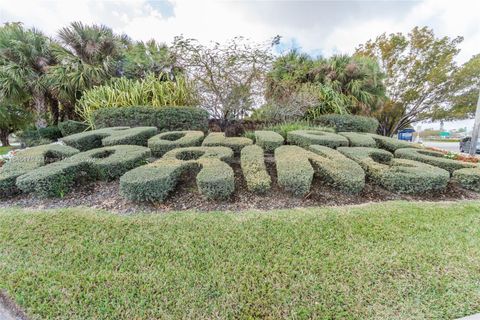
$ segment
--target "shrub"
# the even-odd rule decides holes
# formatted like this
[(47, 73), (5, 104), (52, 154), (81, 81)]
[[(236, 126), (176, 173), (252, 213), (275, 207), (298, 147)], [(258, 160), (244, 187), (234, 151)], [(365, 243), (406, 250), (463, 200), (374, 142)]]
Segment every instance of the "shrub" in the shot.
[(348, 139), (350, 148), (351, 147), (376, 147), (376, 143), (375, 141), (370, 134), (358, 132), (338, 132), (338, 134)]
[(172, 131), (163, 133), (154, 136), (148, 140), (148, 147), (152, 150), (152, 154), (157, 157), (161, 157), (167, 152), (173, 149), (177, 148), (199, 146), (202, 142), (204, 138), (204, 133), (201, 131)]
[(50, 126), (43, 128), (39, 128), (38, 131), (40, 138), (47, 139), (54, 141), (62, 137), (62, 134), (58, 126)]
[(119, 145), (96, 149), (80, 153), (64, 160), (47, 165), (39, 168), (19, 177), (16, 183), (17, 187), (24, 192), (33, 192), (42, 197), (55, 197), (62, 196), (70, 191), (71, 187), (77, 182), (84, 180), (88, 181), (99, 180), (110, 180), (118, 178), (126, 172), (136, 167), (145, 163), (147, 158), (151, 155), (150, 150), (146, 147), (130, 145)]
[(157, 133), (157, 129), (154, 127), (139, 127), (135, 128), (123, 127), (110, 127), (112, 128), (107, 128), (79, 133), (62, 138), (63, 143), (76, 148), (81, 151), (85, 151), (104, 146), (108, 146), (122, 144), (129, 144), (146, 146), (148, 139)]
[(276, 132), (281, 135), (286, 140), (288, 132), (298, 130), (317, 130), (327, 132), (335, 132), (335, 129), (328, 127), (324, 127), (316, 125), (311, 122), (305, 121), (297, 121), (293, 122), (286, 122), (278, 124), (266, 126), (263, 130), (272, 131)]
[(395, 157), (400, 158), (413, 160), (429, 164), (438, 167), (442, 168), (446, 170), (452, 174), (456, 170), (466, 168), (473, 168), (477, 165), (473, 163), (466, 162), (450, 159), (445, 158), (443, 153), (431, 150), (423, 149), (407, 148), (403, 148), (395, 151)]
[(318, 123), (325, 126), (332, 127), (338, 132), (357, 132), (376, 133), (379, 123), (375, 118), (353, 115), (328, 114), (326, 115), (321, 115), (316, 119)]
[(407, 141), (397, 140), (399, 139), (373, 134), (372, 133), (372, 138), (376, 141), (377, 145), (377, 147), (384, 149), (393, 153), (394, 152), (398, 149), (405, 148), (423, 148), (421, 145), (413, 143)]
[(58, 127), (61, 132), (62, 136), (66, 136), (86, 131), (88, 129), (88, 125), (82, 122), (70, 120), (65, 120), (67, 121), (59, 122)]
[(260, 130), (262, 131), (255, 131), (255, 143), (262, 148), (268, 153), (271, 153), (278, 147), (284, 144), (284, 138), (279, 134), (273, 131), (266, 131)]
[(50, 126), (45, 128), (35, 129), (29, 129), (17, 132), (16, 135), (23, 145), (27, 147), (31, 147), (43, 145), (52, 143), (63, 136), (57, 126)]
[(34, 147), (24, 150), (18, 152), (16, 156), (2, 166), (0, 170), (0, 196), (10, 196), (20, 192), (16, 186), (16, 181), (18, 177), (47, 164), (77, 154), (78, 150), (70, 147), (58, 144), (51, 144)]
[(348, 140), (344, 137), (334, 133), (327, 132), (315, 130), (297, 130), (295, 131), (288, 132), (287, 136), (287, 140), (290, 144), (294, 144), (303, 147), (307, 147), (311, 145), (321, 145), (326, 146), (332, 148), (343, 146), (348, 146)]
[(346, 148), (342, 147), (337, 150), (361, 165), (365, 171), (369, 179), (375, 183), (393, 192), (406, 193), (421, 193), (434, 190), (439, 190), (443, 189), (447, 186), (450, 176), (447, 171), (427, 164), (411, 160), (403, 159), (393, 159), (393, 155), (387, 151), (373, 148), (355, 147)]
[(241, 154), (241, 164), (242, 170), (247, 186), (248, 190), (257, 193), (264, 193), (270, 189), (271, 185), (271, 178), (267, 171), (264, 160), (264, 151), (260, 146), (254, 145), (243, 147)]
[(234, 174), (232, 169), (225, 161), (230, 161), (233, 157), (233, 152), (230, 148), (222, 147), (189, 147), (174, 149), (168, 152), (160, 159), (150, 164), (135, 169), (127, 173), (120, 178), (120, 194), (126, 198), (135, 201), (164, 201), (177, 184), (181, 174), (188, 170), (199, 167), (201, 168), (196, 177), (197, 186), (201, 194), (210, 199), (223, 199), (228, 197), (234, 190)]
[(275, 158), (277, 170), (277, 179), (280, 186), (297, 196), (302, 196), (309, 192), (314, 173), (328, 184), (346, 193), (357, 193), (363, 189), (365, 181), (365, 175), (361, 167), (356, 163), (335, 150), (324, 146), (315, 145), (310, 147), (311, 152), (297, 146), (281, 146), (275, 150)]
[(464, 188), (478, 192), (480, 192), (480, 168), (477, 167), (473, 168), (465, 168), (456, 170), (453, 172), (452, 179), (458, 183)]
[(203, 142), (201, 146), (222, 146), (231, 148), (235, 154), (239, 154), (243, 147), (253, 144), (252, 140), (244, 137), (225, 137), (224, 132), (213, 132), (208, 135)]
[(94, 125), (96, 129), (103, 128), (121, 126), (137, 127), (140, 126), (150, 126), (157, 127), (159, 132), (189, 130), (208, 131), (208, 113), (202, 109), (194, 107), (167, 107), (157, 108), (149, 106), (132, 106), (121, 108), (110, 108), (100, 109), (94, 112), (93, 117)]

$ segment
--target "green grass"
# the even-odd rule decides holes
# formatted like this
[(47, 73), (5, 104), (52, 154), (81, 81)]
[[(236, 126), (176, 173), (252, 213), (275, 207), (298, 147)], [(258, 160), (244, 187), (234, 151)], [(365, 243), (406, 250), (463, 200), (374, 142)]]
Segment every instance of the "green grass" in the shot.
[(0, 214), (0, 284), (33, 318), (80, 319), (226, 319), (285, 318), (300, 319), (319, 318), (366, 319), (451, 319), (480, 311), (480, 202), (437, 203), (391, 202), (353, 207), (299, 209), (265, 212), (227, 213), (181, 213), (122, 216), (81, 208), (34, 212), (17, 209), (1, 209)]
[(6, 154), (11, 150), (14, 148), (10, 146), (0, 146), (0, 155), (2, 155)]

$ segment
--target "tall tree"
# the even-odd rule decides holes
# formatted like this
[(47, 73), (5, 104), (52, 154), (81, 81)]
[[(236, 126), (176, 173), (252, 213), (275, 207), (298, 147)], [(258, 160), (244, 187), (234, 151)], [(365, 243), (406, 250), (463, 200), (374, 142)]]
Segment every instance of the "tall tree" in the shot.
[(408, 35), (397, 33), (388, 35), (382, 34), (373, 41), (371, 40), (357, 48), (356, 55), (376, 58), (386, 75), (385, 83), (388, 98), (383, 107), (378, 110), (376, 115), (380, 123), (380, 129), (384, 135), (392, 135), (399, 130), (408, 127), (411, 123), (430, 116), (432, 111), (448, 103), (452, 90), (454, 75), (457, 69), (454, 59), (459, 52), (458, 45), (463, 39), (462, 37), (451, 38), (447, 37), (436, 38), (432, 29), (415, 27)]

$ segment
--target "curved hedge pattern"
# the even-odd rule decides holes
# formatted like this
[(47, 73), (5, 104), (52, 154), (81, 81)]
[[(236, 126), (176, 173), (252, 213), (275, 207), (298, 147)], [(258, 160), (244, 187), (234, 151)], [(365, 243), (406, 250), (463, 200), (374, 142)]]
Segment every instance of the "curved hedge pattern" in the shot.
[(260, 146), (256, 145), (251, 145), (243, 148), (241, 152), (241, 166), (244, 177), (246, 181), (248, 190), (253, 192), (260, 193), (264, 193), (270, 189), (271, 185), (271, 178), (267, 171), (266, 166), (264, 160), (264, 151)]
[(328, 114), (320, 116), (316, 119), (319, 124), (335, 128), (337, 132), (360, 132), (375, 133), (379, 125), (378, 120), (374, 118), (362, 116), (345, 114), (344, 115), (336, 114)]
[(342, 146), (348, 146), (349, 142), (346, 138), (340, 135), (333, 133), (315, 130), (295, 130), (287, 133), (287, 140), (290, 144), (294, 144), (303, 147), (307, 147), (311, 145), (321, 145), (326, 146), (332, 148), (336, 148)]
[(413, 160), (429, 164), (438, 167), (442, 168), (448, 171), (452, 174), (456, 170), (466, 168), (473, 168), (477, 166), (472, 163), (466, 162), (450, 159), (445, 158), (443, 153), (439, 152), (425, 149), (403, 148), (395, 151), (395, 157), (400, 158)]
[(478, 192), (480, 192), (480, 167), (476, 167), (472, 168), (465, 168), (457, 170), (453, 172), (452, 179), (458, 183), (464, 188)]
[(375, 134), (371, 134), (371, 136), (376, 142), (378, 148), (384, 149), (393, 153), (394, 152), (398, 149), (405, 148), (422, 148), (424, 147), (418, 144), (417, 144), (388, 137)]
[(355, 132), (338, 132), (338, 134), (348, 139), (350, 148), (351, 147), (376, 147), (376, 142), (371, 135), (367, 133)]
[(275, 149), (284, 144), (284, 138), (279, 134), (273, 131), (269, 131), (259, 130), (255, 132), (255, 143), (262, 148), (268, 153), (273, 153)]
[(157, 157), (161, 157), (167, 152), (176, 148), (191, 147), (196, 146), (200, 146), (204, 138), (204, 133), (201, 131), (172, 131), (168, 132), (162, 133), (152, 137), (148, 140), (148, 146), (151, 150), (153, 155)]
[(225, 137), (225, 134), (222, 132), (213, 132), (208, 135), (203, 142), (202, 146), (208, 147), (221, 146), (231, 148), (236, 155), (240, 154), (242, 148), (248, 145), (252, 145), (254, 143), (251, 139), (243, 137)]

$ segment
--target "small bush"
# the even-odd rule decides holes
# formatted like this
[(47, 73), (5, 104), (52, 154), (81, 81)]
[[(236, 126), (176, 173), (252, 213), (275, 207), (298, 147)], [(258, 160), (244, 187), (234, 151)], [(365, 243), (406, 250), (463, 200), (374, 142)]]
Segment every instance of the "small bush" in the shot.
[(284, 144), (284, 138), (279, 134), (273, 131), (265, 131), (261, 130), (259, 131), (255, 131), (255, 143), (262, 148), (268, 153), (271, 153), (278, 147)]
[(54, 141), (62, 137), (62, 134), (58, 126), (50, 126), (43, 128), (39, 128), (38, 131), (40, 138), (47, 139)]
[(167, 152), (173, 149), (187, 147), (200, 146), (204, 138), (204, 133), (201, 131), (171, 131), (163, 133), (154, 136), (148, 140), (148, 147), (152, 150), (152, 154), (157, 157), (161, 157)]
[(65, 120), (67, 121), (59, 122), (58, 127), (61, 132), (62, 136), (66, 136), (86, 131), (88, 129), (88, 125), (82, 122), (70, 120)]
[(63, 136), (57, 126), (48, 126), (48, 127), (37, 129), (29, 129), (17, 132), (16, 135), (23, 145), (27, 147), (33, 147), (52, 143)]
[(263, 130), (276, 132), (281, 135), (286, 140), (288, 132), (298, 130), (317, 130), (327, 132), (335, 132), (334, 128), (315, 125), (314, 123), (306, 121), (297, 121), (293, 122), (288, 122), (272, 125), (266, 126)]
[(182, 173), (188, 170), (200, 167), (201, 168), (196, 178), (197, 186), (201, 194), (210, 199), (223, 199), (228, 197), (234, 190), (234, 174), (232, 169), (225, 161), (230, 161), (233, 157), (233, 152), (230, 148), (222, 147), (189, 147), (174, 149), (168, 152), (160, 159), (150, 164), (135, 169), (127, 173), (120, 178), (120, 194), (126, 198), (135, 201), (164, 201), (175, 187)]
[(100, 109), (94, 112), (93, 117), (94, 124), (96, 129), (120, 126), (136, 127), (141, 126), (152, 126), (157, 128), (159, 132), (190, 130), (208, 132), (208, 112), (202, 109), (194, 107), (164, 107), (136, 106), (130, 107), (116, 108), (108, 108)]
[(264, 151), (260, 146), (254, 145), (243, 147), (241, 154), (241, 164), (242, 170), (247, 186), (248, 190), (257, 193), (264, 193), (270, 189), (271, 185), (271, 178), (267, 171), (266, 166), (264, 160)]
[(372, 133), (372, 138), (376, 141), (377, 145), (377, 147), (381, 148), (393, 153), (394, 152), (398, 149), (405, 148), (423, 148), (421, 145), (413, 143), (407, 141), (397, 140), (399, 139), (373, 134)]
[(376, 142), (370, 134), (357, 132), (338, 132), (338, 134), (348, 139), (350, 148), (351, 147), (376, 147)]
[(236, 155), (240, 154), (242, 148), (248, 145), (252, 145), (253, 141), (247, 138), (243, 137), (225, 137), (224, 132), (213, 132), (208, 135), (203, 142), (201, 146), (210, 146), (208, 147), (217, 146), (222, 146), (231, 148)]
[(480, 192), (480, 168), (477, 167), (473, 168), (465, 168), (453, 171), (452, 179), (458, 183), (464, 188), (478, 192)]
[(443, 189), (447, 186), (450, 176), (447, 171), (427, 164), (411, 160), (403, 159), (393, 159), (393, 155), (389, 152), (381, 149), (358, 147), (352, 147), (348, 148), (342, 147), (337, 150), (361, 165), (367, 174), (368, 178), (375, 183), (389, 190), (394, 192), (411, 194)]
[(348, 146), (348, 140), (344, 137), (337, 134), (328, 132), (313, 130), (295, 130), (297, 131), (292, 131), (287, 134), (287, 140), (290, 144), (294, 144), (303, 147), (307, 147), (311, 145), (321, 145), (326, 146), (332, 148), (343, 146)]
[(353, 115), (328, 114), (326, 115), (321, 115), (316, 119), (318, 123), (325, 126), (332, 127), (338, 132), (357, 132), (376, 133), (379, 123), (375, 118)]
[(466, 162), (450, 159), (445, 158), (443, 153), (431, 150), (423, 149), (407, 148), (403, 148), (395, 151), (395, 157), (400, 158), (413, 160), (429, 164), (438, 167), (442, 168), (446, 170), (452, 174), (456, 170), (466, 168), (473, 168), (477, 165), (473, 163)]
[(32, 192), (42, 197), (58, 197), (68, 193), (73, 185), (78, 181), (110, 180), (118, 178), (126, 172), (140, 165), (144, 164), (146, 160), (151, 154), (150, 150), (145, 147), (129, 145), (115, 146), (100, 148), (77, 154), (67, 159), (44, 166), (20, 176), (17, 180), (16, 186), (24, 192)]

